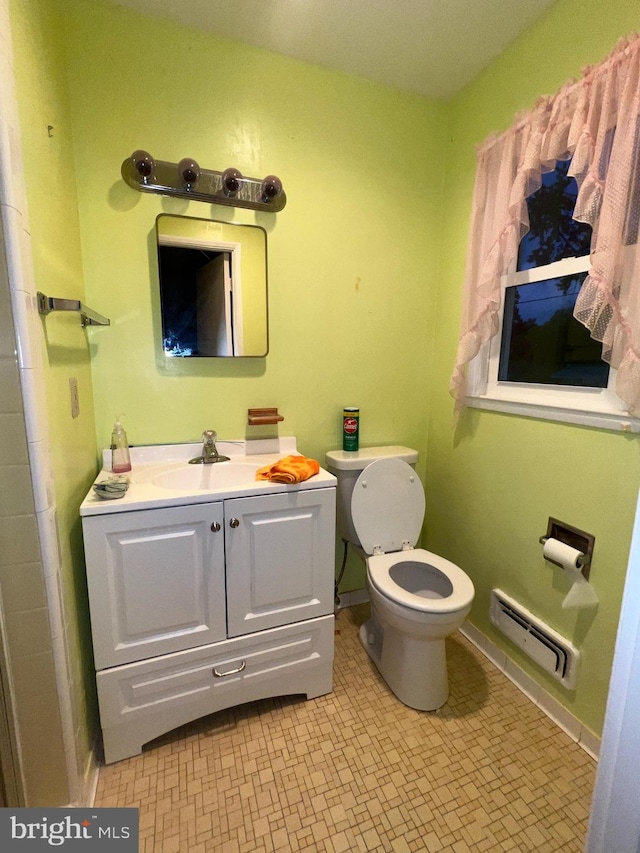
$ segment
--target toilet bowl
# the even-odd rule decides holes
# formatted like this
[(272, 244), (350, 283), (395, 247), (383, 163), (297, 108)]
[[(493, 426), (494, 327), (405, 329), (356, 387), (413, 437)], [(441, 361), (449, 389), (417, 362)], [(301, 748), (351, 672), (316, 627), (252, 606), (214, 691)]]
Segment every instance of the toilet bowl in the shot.
[[(339, 495), (337, 506), (350, 509), (350, 520), (339, 519), (338, 528), (356, 533), (348, 539), (361, 547), (366, 559), (368, 588), (371, 604), (371, 618), (360, 627), (360, 640), (391, 690), (405, 704), (419, 710), (435, 710), (447, 702), (448, 690), (445, 639), (460, 627), (470, 610), (474, 595), (473, 583), (462, 569), (446, 559), (426, 550), (415, 547), (424, 518), (425, 500), (422, 484), (408, 460), (407, 448), (393, 448), (404, 453), (389, 454), (385, 448), (369, 448), (355, 479), (354, 459), (342, 459), (346, 454), (336, 451), (327, 454), (327, 466), (338, 477), (338, 493), (342, 487), (351, 494)], [(348, 476), (341, 476), (341, 471), (349, 472)]]

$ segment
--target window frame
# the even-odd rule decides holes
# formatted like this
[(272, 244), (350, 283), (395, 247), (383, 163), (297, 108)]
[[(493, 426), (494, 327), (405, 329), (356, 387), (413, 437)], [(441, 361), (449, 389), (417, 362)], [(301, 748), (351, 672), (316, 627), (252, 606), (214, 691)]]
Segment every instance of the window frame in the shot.
[(468, 368), (468, 391), (466, 403), (469, 407), (625, 432), (640, 433), (640, 420), (631, 416), (622, 401), (615, 392), (616, 370), (610, 367), (607, 388), (596, 388), (516, 382), (498, 380), (498, 373), (503, 325), (506, 288), (512, 286), (589, 271), (591, 257), (586, 256), (567, 258), (548, 264), (520, 271), (516, 271), (517, 257), (508, 272), (501, 278), (500, 305), (498, 313), (499, 329), (492, 339), (484, 344)]

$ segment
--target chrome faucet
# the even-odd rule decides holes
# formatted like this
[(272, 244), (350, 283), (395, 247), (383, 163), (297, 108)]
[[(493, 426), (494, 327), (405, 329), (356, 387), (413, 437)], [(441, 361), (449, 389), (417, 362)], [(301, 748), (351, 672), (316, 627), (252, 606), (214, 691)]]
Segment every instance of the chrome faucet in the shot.
[(202, 435), (203, 446), (201, 455), (189, 460), (189, 464), (211, 464), (225, 461), (229, 461), (229, 457), (219, 453), (216, 447), (217, 433), (213, 430), (205, 430)]

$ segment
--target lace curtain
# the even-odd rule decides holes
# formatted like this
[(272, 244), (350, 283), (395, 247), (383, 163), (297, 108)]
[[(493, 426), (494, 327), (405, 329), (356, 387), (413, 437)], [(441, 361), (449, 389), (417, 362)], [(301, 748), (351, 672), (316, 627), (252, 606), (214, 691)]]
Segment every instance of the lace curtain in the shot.
[(640, 210), (640, 37), (621, 41), (606, 61), (585, 70), (580, 80), (567, 83), (555, 96), (541, 98), (531, 111), (518, 117), (515, 124), (506, 132), (490, 137), (479, 147), (464, 290), (460, 340), (450, 388), (458, 415), (465, 406), (467, 365), (499, 328), (500, 281), (517, 255), (519, 243), (528, 230), (527, 197), (541, 186), (541, 173), (553, 170), (557, 160), (571, 159), (570, 171), (579, 186), (574, 218), (593, 226), (589, 271), (575, 306), (574, 317), (590, 330), (591, 337), (602, 342), (602, 358), (617, 370), (616, 392), (633, 416), (640, 417), (640, 250), (638, 245)]

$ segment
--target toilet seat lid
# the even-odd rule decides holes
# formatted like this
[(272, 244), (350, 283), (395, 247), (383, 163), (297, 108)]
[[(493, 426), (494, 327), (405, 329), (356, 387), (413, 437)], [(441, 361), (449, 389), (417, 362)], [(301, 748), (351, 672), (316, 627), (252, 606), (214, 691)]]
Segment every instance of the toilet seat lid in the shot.
[(354, 528), (367, 555), (403, 550), (403, 546), (413, 548), (419, 537), (424, 517), (425, 505), (424, 489), (415, 471), (408, 463), (396, 458), (388, 458), (375, 461), (364, 468), (354, 485), (351, 502), (351, 511)]

